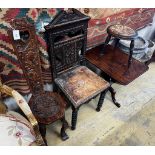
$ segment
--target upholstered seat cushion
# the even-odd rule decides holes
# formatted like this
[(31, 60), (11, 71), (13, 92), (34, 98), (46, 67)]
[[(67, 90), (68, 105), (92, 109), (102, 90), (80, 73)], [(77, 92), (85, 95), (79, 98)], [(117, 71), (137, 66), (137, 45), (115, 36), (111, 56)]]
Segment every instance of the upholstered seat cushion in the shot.
[(24, 117), (17, 113), (12, 111), (11, 111), (6, 114), (0, 114), (0, 146), (23, 146), (34, 145), (35, 139), (35, 137), (32, 126), (30, 124)]
[(104, 80), (96, 74), (84, 66), (79, 66), (71, 70), (67, 71), (63, 73), (57, 78), (55, 79), (56, 85), (57, 83), (62, 90), (68, 97), (75, 107), (77, 107), (81, 104), (87, 101), (101, 92), (109, 87), (109, 83)]

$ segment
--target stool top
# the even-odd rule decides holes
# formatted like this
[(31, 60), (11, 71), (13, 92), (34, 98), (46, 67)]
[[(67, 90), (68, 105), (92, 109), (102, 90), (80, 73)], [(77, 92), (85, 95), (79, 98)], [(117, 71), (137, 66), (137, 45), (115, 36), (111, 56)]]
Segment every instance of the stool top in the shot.
[(62, 118), (64, 115), (65, 108), (66, 104), (64, 100), (62, 98), (58, 93), (50, 92), (46, 92), (35, 95), (32, 95), (31, 100), (30, 98), (29, 104), (35, 116), (39, 123), (48, 124), (52, 123), (57, 120)]
[(118, 24), (114, 24), (116, 25), (112, 25), (107, 28), (108, 35), (109, 34), (110, 34), (115, 37), (117, 37), (121, 39), (133, 39), (137, 37), (138, 35), (136, 31), (129, 27), (124, 25)]

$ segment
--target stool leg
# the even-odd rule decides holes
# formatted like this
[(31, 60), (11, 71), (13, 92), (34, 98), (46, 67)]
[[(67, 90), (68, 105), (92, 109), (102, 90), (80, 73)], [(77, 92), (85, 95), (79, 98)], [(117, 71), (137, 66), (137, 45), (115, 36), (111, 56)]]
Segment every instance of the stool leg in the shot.
[(132, 61), (132, 57), (134, 46), (134, 40), (131, 40), (130, 47), (130, 52), (128, 62), (128, 69), (130, 66)]
[(96, 110), (98, 112), (99, 112), (103, 104), (105, 96), (108, 90), (108, 89), (104, 91), (102, 92), (101, 92), (100, 96)]
[(74, 108), (76, 107), (72, 106), (72, 125), (71, 129), (74, 130), (76, 129), (77, 120), (78, 112), (79, 108)]
[(117, 38), (115, 40), (115, 44), (114, 48), (116, 48), (117, 47), (120, 40), (121, 39)]
[(111, 35), (108, 35), (105, 41), (105, 42), (102, 47), (101, 52), (100, 54), (103, 55), (106, 47), (108, 44), (111, 38)]

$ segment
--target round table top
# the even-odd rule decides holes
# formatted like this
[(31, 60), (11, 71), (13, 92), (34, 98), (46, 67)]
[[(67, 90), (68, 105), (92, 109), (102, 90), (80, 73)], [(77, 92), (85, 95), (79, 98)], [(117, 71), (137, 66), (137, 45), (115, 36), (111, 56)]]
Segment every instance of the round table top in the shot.
[(117, 37), (121, 39), (130, 39), (128, 40), (136, 38), (138, 35), (136, 31), (129, 27), (124, 25), (118, 24), (113, 25), (109, 26), (107, 30), (108, 34), (113, 35), (111, 36)]

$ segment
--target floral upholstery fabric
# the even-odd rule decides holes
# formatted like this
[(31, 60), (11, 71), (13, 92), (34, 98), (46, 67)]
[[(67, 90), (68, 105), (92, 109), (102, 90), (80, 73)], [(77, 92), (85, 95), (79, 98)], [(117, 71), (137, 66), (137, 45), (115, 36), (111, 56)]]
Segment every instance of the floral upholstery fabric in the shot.
[(22, 116), (15, 112), (11, 111), (6, 114), (1, 114), (0, 117), (0, 146), (25, 146), (32, 145), (34, 143), (35, 139), (34, 133), (32, 127), (28, 121)]

